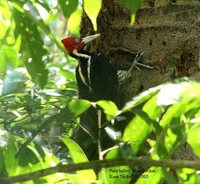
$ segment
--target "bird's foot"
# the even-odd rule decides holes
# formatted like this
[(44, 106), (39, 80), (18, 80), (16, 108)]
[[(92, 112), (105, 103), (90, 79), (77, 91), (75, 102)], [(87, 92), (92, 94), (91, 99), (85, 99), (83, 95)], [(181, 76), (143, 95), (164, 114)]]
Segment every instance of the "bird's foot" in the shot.
[(140, 71), (141, 71), (143, 70), (139, 67), (149, 68), (147, 69), (151, 69), (155, 68), (146, 64), (141, 63), (140, 60), (144, 53), (145, 52), (140, 52), (142, 53), (138, 53), (135, 58), (131, 66), (127, 72), (125, 76), (125, 78), (127, 78), (131, 77), (132, 72), (135, 68), (136, 69)]
[(121, 80), (119, 81), (122, 81), (126, 79), (131, 77), (132, 73), (133, 70), (136, 69), (140, 71), (141, 71), (143, 70), (139, 67), (141, 67), (149, 69), (153, 69), (155, 67), (151, 66), (150, 66), (146, 64), (141, 63), (140, 60), (144, 53), (145, 52), (141, 52), (137, 54), (131, 66), (128, 70), (129, 71), (124, 72), (126, 71), (121, 71), (117, 74), (122, 77), (118, 78)]
[(140, 71), (143, 70), (139, 67), (149, 68), (147, 69), (151, 69), (155, 68), (146, 64), (141, 63), (140, 60), (144, 53), (145, 52), (140, 52), (142, 53), (138, 53), (135, 58), (131, 66), (128, 71), (129, 72), (133, 72), (131, 71), (135, 68)]

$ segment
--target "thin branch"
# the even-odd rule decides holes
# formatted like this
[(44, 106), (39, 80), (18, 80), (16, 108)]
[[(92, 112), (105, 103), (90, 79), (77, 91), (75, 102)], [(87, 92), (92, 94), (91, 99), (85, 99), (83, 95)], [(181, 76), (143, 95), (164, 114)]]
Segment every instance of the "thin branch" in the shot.
[(151, 166), (155, 166), (171, 168), (175, 169), (180, 168), (190, 168), (198, 170), (200, 170), (200, 161), (180, 160), (169, 160), (165, 159), (159, 160), (153, 160), (146, 157), (134, 157), (136, 158), (126, 159), (120, 159), (104, 160), (88, 162), (75, 164), (71, 164), (63, 165), (65, 164), (60, 164), (54, 167), (48, 168), (41, 170), (29, 173), (16, 176), (0, 178), (0, 183), (8, 184), (9, 183), (23, 182), (24, 181), (37, 179), (37, 178), (57, 173), (59, 172), (66, 173), (72, 172), (80, 170), (91, 169), (98, 169), (116, 166), (120, 166), (125, 165), (132, 167), (134, 166), (138, 166), (144, 168), (150, 167)]
[(102, 127), (101, 124), (102, 124), (101, 120), (102, 122), (101, 117), (102, 115), (101, 110), (97, 110), (97, 114), (98, 126), (98, 148), (99, 160), (103, 160), (102, 150), (101, 139), (100, 140), (101, 136), (101, 131)]

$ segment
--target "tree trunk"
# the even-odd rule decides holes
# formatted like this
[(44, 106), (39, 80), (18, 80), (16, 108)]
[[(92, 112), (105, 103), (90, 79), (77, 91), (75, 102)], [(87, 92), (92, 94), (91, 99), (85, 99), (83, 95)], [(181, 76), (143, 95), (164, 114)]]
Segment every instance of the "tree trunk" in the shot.
[[(144, 52), (143, 59), (143, 63), (152, 65), (155, 69), (142, 69), (142, 71), (134, 70), (127, 79), (123, 79), (120, 85), (120, 99), (122, 104), (123, 104), (142, 91), (149, 88), (171, 80), (178, 77), (191, 76), (197, 79), (200, 77), (198, 70), (198, 65), (200, 53), (200, 2), (199, 0), (145, 0), (137, 14), (135, 23), (133, 27), (130, 26), (130, 11), (125, 6), (121, 4), (121, 0), (102, 0), (102, 8), (98, 17), (98, 32), (101, 33), (101, 39), (96, 43), (92, 49), (97, 52), (108, 53), (115, 62), (119, 70), (128, 70), (133, 62), (135, 56), (134, 53), (140, 52)], [(83, 15), (81, 34), (84, 35), (93, 33), (92, 25), (87, 17)], [(120, 77), (125, 78), (122, 74)]]
[[(102, 0), (102, 8), (98, 17), (98, 31), (101, 35), (101, 39), (92, 45), (90, 49), (99, 53), (101, 52), (109, 54), (113, 61), (115, 61), (118, 70), (123, 70), (127, 71), (130, 67), (134, 59), (137, 52), (144, 52), (142, 60), (143, 63), (154, 66), (154, 69), (141, 68), (143, 71), (133, 70), (129, 76), (123, 75), (127, 72), (122, 72), (118, 79), (121, 81), (120, 86), (120, 98), (121, 104), (123, 104), (142, 91), (174, 79), (186, 76), (190, 76), (198, 80), (200, 77), (199, 71), (200, 53), (200, 0), (145, 0), (138, 12), (137, 12), (135, 25), (130, 27), (130, 12), (125, 6), (121, 4), (121, 0)], [(82, 36), (93, 33), (92, 25), (86, 15), (83, 15), (81, 31)], [(187, 153), (183, 159), (196, 159), (190, 148), (185, 149), (181, 149)], [(188, 145), (183, 145), (184, 148)]]

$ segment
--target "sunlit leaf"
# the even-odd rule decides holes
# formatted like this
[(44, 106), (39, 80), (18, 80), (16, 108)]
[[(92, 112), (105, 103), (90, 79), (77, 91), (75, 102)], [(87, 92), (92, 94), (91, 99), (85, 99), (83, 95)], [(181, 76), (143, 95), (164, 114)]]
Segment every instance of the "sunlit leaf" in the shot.
[(191, 129), (189, 130), (188, 134), (188, 138), (187, 140), (190, 145), (192, 148), (195, 154), (200, 158), (200, 132), (199, 134), (200, 130), (200, 125), (199, 123), (194, 125), (193, 125)]
[(187, 184), (194, 183), (198, 183), (200, 182), (200, 178), (198, 174), (195, 173), (198, 172), (194, 169), (188, 168), (185, 168), (181, 169), (177, 169), (176, 172), (179, 179), (179, 183), (189, 183)]
[(151, 88), (143, 92), (137, 96), (133, 98), (133, 99), (126, 103), (123, 109), (122, 108), (122, 112), (125, 112), (130, 110), (145, 102), (153, 96), (159, 92), (160, 88), (160, 86), (152, 88)]
[(177, 107), (176, 105), (169, 107), (163, 116), (159, 123), (161, 127), (163, 127), (162, 133), (161, 131), (160, 134), (157, 134), (157, 143), (155, 147), (154, 148), (154, 152), (152, 152), (152, 154), (153, 156), (158, 155), (163, 158), (169, 158), (177, 148), (183, 139), (184, 126), (181, 125), (181, 115), (183, 111), (181, 106)]
[[(134, 113), (140, 117), (145, 121), (152, 125), (153, 125), (153, 126), (156, 131), (156, 133), (162, 132), (161, 131), (162, 129), (158, 123), (158, 122), (155, 121), (151, 119), (147, 113), (138, 108), (137, 108), (133, 110)], [(154, 106), (155, 108), (157, 107), (155, 106)]]
[(3, 149), (2, 154), (3, 152), (4, 163), (6, 170), (9, 175), (14, 175), (17, 171), (18, 163), (17, 165), (17, 160), (15, 156), (15, 155), (17, 152), (18, 146), (17, 148), (16, 139), (14, 137), (9, 135), (7, 144), (6, 149)]
[[(83, 151), (77, 143), (70, 139), (65, 137), (62, 137), (61, 139), (65, 144), (68, 147), (69, 151), (70, 154), (74, 163), (87, 162), (88, 160), (86, 156)], [(79, 180), (83, 182), (83, 181), (87, 180), (86, 181), (92, 180), (91, 181), (96, 179), (96, 175), (93, 170), (90, 169), (90, 170), (77, 171), (77, 173)]]
[(197, 113), (198, 111), (199, 104), (200, 102), (199, 98), (194, 96), (194, 99), (193, 97), (189, 98), (187, 97), (178, 103), (175, 104), (169, 107), (166, 112), (163, 116), (161, 120), (160, 119), (160, 124), (162, 127), (166, 127), (166, 126), (170, 125), (170, 124), (174, 118), (179, 118), (181, 120), (182, 115), (184, 115), (188, 113), (189, 116), (192, 110), (194, 112), (192, 113)]
[(5, 46), (5, 45), (0, 48), (0, 72), (1, 72), (5, 73), (6, 71), (6, 70), (10, 69), (10, 70), (15, 68), (17, 65), (19, 60), (15, 49), (14, 48), (10, 46)]
[(181, 144), (183, 143), (185, 135), (184, 130), (184, 126), (177, 126), (182, 124), (181, 123), (181, 122), (175, 119), (176, 120), (171, 123), (172, 124), (171, 127), (173, 128), (168, 128), (167, 130), (163, 130), (163, 134), (159, 137), (157, 141), (158, 143), (157, 149), (157, 153), (160, 157), (165, 158), (170, 158), (172, 155)]
[(87, 158), (83, 151), (77, 143), (70, 139), (66, 137), (62, 137), (61, 139), (65, 144), (68, 147), (69, 151), (70, 154), (72, 158), (75, 163), (86, 162), (89, 160)]
[(187, 97), (191, 97), (197, 95), (199, 95), (200, 97), (200, 85), (196, 84), (197, 83), (190, 81), (192, 82), (186, 82), (176, 83), (178, 84), (172, 83), (166, 84), (161, 86), (161, 89), (159, 93), (158, 94), (157, 104), (160, 105), (169, 105), (174, 104)]
[[(157, 149), (157, 153), (161, 156), (168, 157), (170, 157), (180, 145), (184, 143), (184, 137), (186, 137), (185, 124), (186, 121), (190, 121), (191, 118), (195, 116), (195, 114), (199, 112), (199, 106), (200, 102), (199, 93), (199, 87), (196, 83), (192, 82), (181, 82), (183, 83), (175, 84), (169, 84), (165, 86), (165, 85), (161, 88), (161, 92), (158, 94), (159, 104), (163, 103), (164, 104), (174, 104), (167, 108), (167, 110), (160, 121), (160, 126), (165, 127), (162, 133), (159, 135), (157, 140), (158, 144), (155, 150)], [(168, 86), (169, 88), (166, 87)]]
[(105, 113), (106, 114), (113, 117), (117, 115), (118, 109), (118, 108), (115, 103), (111, 101), (102, 100), (95, 103), (102, 108)]
[(98, 15), (101, 8), (101, 2), (102, 4), (101, 0), (84, 0), (84, 9), (89, 18), (90, 18), (93, 25), (95, 32), (97, 29), (97, 24), (96, 20)]
[(126, 127), (124, 131), (123, 140), (128, 142), (129, 140), (133, 145), (133, 151), (136, 153), (138, 151), (139, 147), (145, 140), (149, 134), (152, 130), (152, 129), (151, 125), (146, 122), (141, 118), (139, 116), (135, 116)]
[(88, 101), (83, 99), (79, 99), (77, 100), (72, 100), (69, 105), (70, 110), (76, 115), (74, 116), (77, 116), (81, 114), (87, 110), (91, 105), (92, 104)]
[[(126, 141), (130, 141), (132, 144), (132, 149), (136, 154), (140, 147), (142, 145), (154, 128), (158, 130), (159, 132), (160, 127), (155, 125), (156, 122), (154, 122), (162, 112), (162, 108), (157, 106), (156, 101), (156, 97), (154, 96), (144, 105), (143, 110), (145, 112), (148, 114), (148, 117), (142, 117), (144, 116), (139, 113), (139, 115), (136, 109), (136, 116), (134, 117), (133, 118), (126, 127), (124, 131), (123, 140)], [(150, 122), (149, 119), (149, 118), (151, 118)], [(134, 109), (133, 113), (135, 111)]]
[(5, 35), (8, 34), (8, 30), (10, 29), (11, 25), (11, 12), (9, 10), (9, 6), (8, 1), (1, 1), (0, 4), (0, 13), (1, 11), (0, 18), (0, 28), (1, 26), (0, 33), (0, 40), (3, 39), (5, 39)]

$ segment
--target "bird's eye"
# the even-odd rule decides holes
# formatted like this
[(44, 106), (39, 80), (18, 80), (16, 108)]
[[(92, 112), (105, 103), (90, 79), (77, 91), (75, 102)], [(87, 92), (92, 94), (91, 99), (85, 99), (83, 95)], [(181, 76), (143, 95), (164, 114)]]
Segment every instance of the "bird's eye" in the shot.
[(75, 40), (77, 43), (80, 42), (80, 38), (78, 36)]

